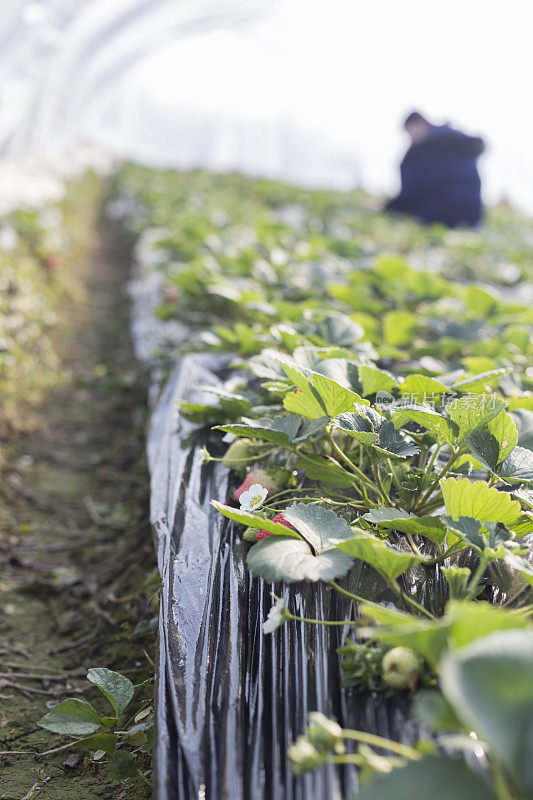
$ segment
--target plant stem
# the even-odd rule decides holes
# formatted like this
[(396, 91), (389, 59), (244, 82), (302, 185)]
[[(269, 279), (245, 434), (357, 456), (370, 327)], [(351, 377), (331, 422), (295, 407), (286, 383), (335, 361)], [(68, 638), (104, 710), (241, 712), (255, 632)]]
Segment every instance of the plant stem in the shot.
[(491, 772), (494, 788), (499, 799), (500, 800), (517, 800), (516, 795), (510, 789), (507, 784), (507, 782), (500, 767), (492, 762), (491, 767)]
[(428, 473), (433, 467), (436, 460), (437, 456), (441, 449), (441, 447), (437, 445), (436, 444), (435, 450), (426, 468), (425, 468)]
[(335, 451), (350, 468), (353, 473), (358, 477), (360, 481), (366, 485), (378, 494), (380, 493), (377, 486), (357, 467), (341, 449), (337, 444), (334, 439), (332, 432), (328, 431), (327, 435), (330, 443)]
[(365, 761), (363, 757), (356, 754), (348, 754), (342, 755), (328, 756), (326, 762), (330, 764), (353, 764), (359, 766), (364, 765)]
[(395, 581), (391, 581), (388, 585), (405, 603), (411, 606), (424, 616), (430, 619), (434, 620), (434, 615), (422, 606), (416, 601), (403, 591)]
[(371, 456), (373, 471), (378, 489), (386, 505), (388, 505), (390, 501), (388, 495), (384, 489), (379, 471), (379, 463), (376, 457)]
[[(248, 464), (252, 461), (257, 461), (266, 457), (277, 450), (279, 448), (271, 448), (265, 452), (257, 455), (253, 456), (253, 458), (247, 457), (248, 458), (231, 459), (232, 463), (243, 463)], [(225, 460), (225, 456), (220, 458), (209, 456), (209, 462), (222, 462)]]
[(291, 615), (287, 618), (293, 621), (330, 626), (353, 626), (356, 624), (355, 621), (346, 620), (336, 621), (324, 620), (320, 620), (309, 618), (305, 618), (297, 616), (290, 614)]
[(432, 502), (427, 505), (423, 507), (418, 508), (419, 513), (429, 514), (436, 509), (443, 505), (443, 501), (442, 494), (439, 492), (437, 499), (432, 500)]
[(423, 563), (424, 566), (433, 566), (445, 560), (448, 556), (454, 549), (456, 545), (454, 544), (447, 548), (445, 552), (434, 558), (430, 560), (424, 560)]
[(420, 499), (417, 504), (418, 507), (422, 506), (429, 498), (442, 479), (449, 470), (458, 457), (465, 452), (464, 448), (459, 448), (450, 458), (441, 471), (435, 480), (430, 486), (424, 495)]
[[(288, 494), (292, 492), (297, 491), (295, 488), (291, 488), (277, 492), (273, 494), (268, 498), (268, 502), (264, 503), (263, 507), (266, 507), (271, 501), (284, 495)], [(321, 490), (319, 489), (311, 488), (305, 491), (320, 492)]]
[(337, 583), (332, 580), (327, 583), (337, 591), (345, 596), (358, 602), (366, 602), (364, 598), (354, 594), (350, 592), (342, 587)]
[[(331, 499), (331, 497), (326, 497), (322, 495), (316, 496), (311, 498), (307, 495), (303, 495), (299, 496), (292, 496), (281, 501), (286, 503), (299, 501), (310, 500), (315, 503), (326, 503), (337, 506), (345, 507), (349, 505), (360, 510), (366, 510), (370, 507), (365, 503), (359, 502), (351, 498), (344, 498), (340, 501)], [(279, 511), (279, 509), (269, 503), (265, 503), (262, 507), (274, 511)], [(272, 499), (275, 499), (276, 495), (272, 495)], [(333, 498), (339, 495), (332, 494)], [(287, 490), (291, 492), (295, 490)]]
[(21, 754), (27, 754), (36, 757), (41, 757), (63, 751), (76, 746), (88, 740), (93, 738), (94, 734), (80, 739), (74, 739), (65, 744), (49, 750), (40, 753), (36, 753), (33, 751), (20, 751), (16, 750), (6, 751), (0, 751), (0, 755)]
[(399, 491), (401, 488), (399, 481), (395, 473), (392, 462), (390, 458), (387, 458), (386, 461), (388, 466), (391, 473), (394, 484)]
[(406, 531), (405, 534), (411, 548), (416, 555), (421, 558), (423, 557), (411, 534), (412, 533), (410, 533)]
[(391, 752), (410, 760), (420, 760), (421, 755), (418, 751), (411, 747), (382, 737), (377, 735), (349, 729), (343, 730), (343, 737), (350, 740), (356, 741)]
[(480, 561), (478, 566), (474, 573), (471, 576), (468, 586), (468, 592), (465, 599), (468, 599), (474, 596), (476, 592), (476, 589), (484, 573), (488, 563), (485, 556), (483, 551), (480, 556)]

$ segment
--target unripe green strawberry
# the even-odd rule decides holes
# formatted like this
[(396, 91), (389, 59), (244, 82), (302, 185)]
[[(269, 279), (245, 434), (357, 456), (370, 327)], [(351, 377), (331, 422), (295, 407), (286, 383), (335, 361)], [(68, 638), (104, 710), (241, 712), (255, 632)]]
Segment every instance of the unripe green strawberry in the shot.
[(420, 668), (420, 662), (418, 657), (411, 649), (399, 646), (392, 649), (385, 654), (382, 660), (382, 673), (384, 682), (392, 688), (399, 690), (408, 688), (413, 691), (415, 690)]
[(247, 527), (243, 533), (243, 537), (244, 541), (251, 542), (255, 543), (257, 540), (257, 536), (259, 532), (257, 528)]
[(244, 473), (247, 467), (254, 459), (257, 454), (257, 445), (251, 439), (245, 438), (238, 438), (229, 447), (224, 456), (222, 462), (226, 467), (240, 473)]

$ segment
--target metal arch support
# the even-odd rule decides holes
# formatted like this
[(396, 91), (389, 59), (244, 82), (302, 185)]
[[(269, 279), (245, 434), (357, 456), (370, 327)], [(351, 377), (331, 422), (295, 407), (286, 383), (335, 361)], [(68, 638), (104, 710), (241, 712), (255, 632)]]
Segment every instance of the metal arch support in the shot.
[[(75, 19), (70, 29), (67, 46), (57, 54), (39, 84), (35, 101), (24, 123), (13, 140), (12, 149), (20, 152), (30, 149), (57, 149), (63, 145), (74, 128), (84, 105), (88, 103), (105, 87), (136, 62), (145, 57), (166, 41), (229, 25), (234, 26), (248, 22), (264, 9), (263, 0), (229, 0), (225, 2), (207, 0), (134, 0), (110, 17), (108, 0), (94, 0), (80, 16)], [(123, 46), (118, 55), (114, 52), (121, 41)]]

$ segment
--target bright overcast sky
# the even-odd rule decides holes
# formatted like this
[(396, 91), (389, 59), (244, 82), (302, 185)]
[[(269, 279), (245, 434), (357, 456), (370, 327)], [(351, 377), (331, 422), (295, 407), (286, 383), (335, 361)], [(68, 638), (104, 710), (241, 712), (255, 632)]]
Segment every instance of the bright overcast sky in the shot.
[[(406, 111), (419, 107), (438, 122), (448, 119), (467, 130), (485, 136), (489, 148), (481, 163), (487, 198), (496, 199), (505, 193), (533, 212), (533, 105), (531, 101), (533, 4), (528, 0), (509, 0), (504, 4), (481, 0), (449, 0), (445, 3), (411, 0), (277, 0), (268, 15), (237, 31), (218, 31), (175, 41), (137, 65), (120, 83), (120, 100), (101, 107), (101, 125), (120, 147), (180, 165), (204, 160), (207, 166), (239, 167), (259, 171), (282, 172), (284, 162), (272, 149), (283, 149), (286, 136), (313, 135), (317, 138), (307, 150), (310, 164), (296, 157), (291, 176), (327, 184), (328, 166), (336, 154), (351, 182), (356, 174), (367, 188), (390, 192), (396, 188), (398, 159), (406, 144), (399, 124)], [(331, 182), (342, 185), (338, 170), (331, 169)]]

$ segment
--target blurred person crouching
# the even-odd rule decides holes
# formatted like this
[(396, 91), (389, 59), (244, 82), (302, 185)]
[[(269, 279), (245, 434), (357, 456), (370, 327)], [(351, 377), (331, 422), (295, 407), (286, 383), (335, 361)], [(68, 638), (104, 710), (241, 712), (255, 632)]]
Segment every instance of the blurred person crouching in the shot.
[(439, 222), (450, 227), (466, 226), (475, 227), (482, 218), (481, 185), (476, 162), (485, 149), (485, 142), (479, 137), (471, 136), (453, 128), (448, 124), (437, 126), (428, 121), (421, 113), (414, 111), (405, 120), (404, 127), (412, 142), (401, 163), (401, 190), (398, 196), (386, 203), (386, 210), (411, 215), (425, 223)]

